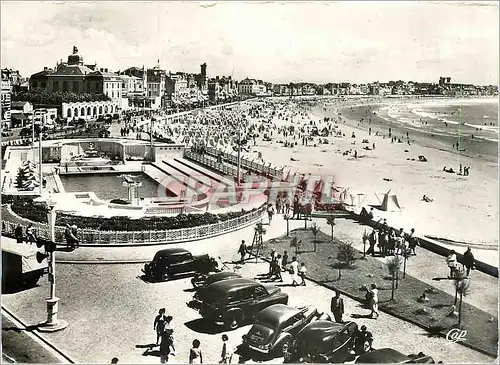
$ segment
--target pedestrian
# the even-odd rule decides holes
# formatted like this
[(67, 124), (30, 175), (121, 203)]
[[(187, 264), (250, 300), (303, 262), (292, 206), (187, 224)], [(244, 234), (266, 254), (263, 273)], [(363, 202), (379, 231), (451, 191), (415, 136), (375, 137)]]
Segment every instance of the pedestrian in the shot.
[(281, 256), (279, 253), (274, 261), (272, 271), (273, 271), (272, 275), (274, 276), (274, 280), (279, 280), (280, 282), (284, 281), (282, 280), (281, 271), (281, 266), (280, 264), (281, 260)]
[(76, 237), (74, 237), (72, 232), (72, 228), (67, 222), (66, 224), (65, 231), (64, 233), (66, 241), (68, 247), (74, 247), (76, 243)]
[(160, 362), (163, 364), (168, 362), (169, 358), (171, 343), (171, 337), (167, 332), (167, 331), (162, 332), (160, 347), (159, 353), (160, 351)]
[(31, 245), (34, 243), (32, 242), (36, 242), (36, 238), (34, 229), (32, 224), (29, 224), (29, 225), (26, 230), (26, 232), (27, 242)]
[(170, 340), (170, 346), (172, 350), (171, 354), (174, 356), (176, 355), (175, 351), (174, 340), (174, 333), (175, 325), (173, 321), (173, 317), (168, 315), (165, 319), (165, 328), (164, 333), (165, 333), (169, 336)]
[(374, 228), (368, 237), (369, 247), (369, 248), (366, 252), (367, 255), (370, 255), (371, 253), (372, 257), (375, 253), (376, 237), (376, 231)]
[(367, 327), (363, 324), (360, 329), (356, 335), (355, 342), (355, 354), (362, 354), (369, 351), (371, 349), (373, 341), (373, 336), (371, 332), (367, 331)]
[(24, 240), (23, 235), (23, 231), (22, 226), (18, 224), (15, 229), (15, 236), (17, 243), (23, 243)]
[(464, 252), (463, 257), (464, 265), (466, 268), (466, 274), (468, 278), (470, 274), (470, 271), (475, 269), (475, 259), (473, 255), (470, 247), (467, 247), (467, 250)]
[(119, 360), (117, 357), (113, 357), (111, 360), (111, 364), (118, 364)]
[(306, 286), (305, 278), (306, 276), (307, 270), (305, 266), (305, 263), (301, 263), (301, 265), (299, 271), (299, 275), (301, 278), (301, 284), (302, 286)]
[(160, 310), (159, 308), (159, 313), (156, 317), (154, 321), (154, 324), (153, 329), (156, 331), (157, 335), (156, 345), (159, 345), (159, 342), (163, 333), (165, 329), (166, 319), (165, 312), (166, 312), (165, 308), (161, 308)]
[(238, 252), (240, 255), (240, 263), (244, 263), (244, 259), (246, 254), (247, 248), (246, 243), (245, 245), (245, 240), (242, 240), (238, 250)]
[(366, 287), (367, 292), (370, 296), (370, 303), (371, 311), (370, 316), (372, 319), (374, 314), (378, 315), (377, 316), (376, 318), (380, 317), (379, 316), (378, 305), (378, 289), (376, 284), (372, 283), (370, 287), (371, 288)]
[(268, 277), (271, 277), (273, 273), (274, 262), (275, 262), (277, 256), (275, 248), (272, 248), (271, 251), (270, 255), (269, 268), (268, 273)]
[(334, 297), (332, 297), (331, 302), (331, 312), (333, 313), (335, 320), (335, 322), (339, 323), (343, 323), (343, 319), (342, 319), (344, 312), (344, 303), (343, 298), (340, 297), (340, 292), (336, 290), (336, 293)]
[(286, 197), (285, 202), (285, 214), (288, 215), (289, 215), (291, 202), (290, 201), (289, 197)]
[(285, 250), (282, 258), (281, 265), (282, 269), (285, 270), (286, 270), (286, 267), (288, 263), (288, 259), (289, 259), (287, 251)]
[(274, 209), (272, 203), (269, 203), (268, 206), (267, 210), (269, 223), (270, 224), (272, 220), (274, 213)]
[(201, 342), (197, 339), (195, 339), (192, 343), (192, 348), (190, 349), (189, 360), (189, 364), (202, 364), (203, 362), (202, 357), (202, 353), (200, 347)]
[(415, 235), (415, 230), (416, 229), (412, 228), (408, 237), (408, 239), (407, 237), (410, 253), (412, 252), (416, 257), (416, 247), (418, 244), (418, 239)]
[(450, 271), (449, 276), (449, 278), (453, 278), (454, 277), (454, 273), (456, 268), (457, 260), (456, 254), (454, 250), (451, 250), (449, 254), (446, 259), (446, 262), (448, 267)]
[(231, 364), (232, 357), (233, 353), (233, 350), (231, 346), (228, 341), (228, 336), (225, 334), (222, 335), (223, 347), (222, 345), (221, 359), (218, 363), (227, 364)]
[(299, 285), (298, 282), (298, 275), (299, 265), (295, 256), (293, 257), (292, 258), (291, 266), (292, 276), (292, 286), (296, 286)]

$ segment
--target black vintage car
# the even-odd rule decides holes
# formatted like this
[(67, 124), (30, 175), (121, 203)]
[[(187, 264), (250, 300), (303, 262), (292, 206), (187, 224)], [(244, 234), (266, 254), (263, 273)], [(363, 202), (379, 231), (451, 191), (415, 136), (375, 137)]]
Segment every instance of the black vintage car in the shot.
[(281, 304), (276, 304), (262, 310), (256, 317), (253, 325), (247, 335), (243, 335), (243, 345), (248, 348), (255, 351), (268, 354), (272, 353), (277, 356), (281, 356), (287, 354), (293, 339), (303, 327), (319, 317), (319, 313), (314, 306), (310, 306), (297, 308)]
[[(202, 292), (207, 289), (210, 285), (216, 282), (227, 280), (235, 278), (239, 278), (242, 276), (234, 272), (226, 271), (209, 274), (198, 274), (192, 278), (192, 284), (196, 290), (192, 300), (186, 304), (192, 309), (201, 310), (201, 302)], [(196, 284), (193, 282), (196, 281)]]
[(278, 287), (265, 285), (253, 280), (241, 278), (234, 278), (213, 283), (200, 293), (202, 303), (200, 312), (202, 317), (223, 326), (228, 329), (236, 329), (243, 323), (254, 318), (263, 309), (275, 304), (288, 304), (288, 295), (282, 292)]
[(183, 274), (208, 273), (217, 269), (217, 262), (207, 254), (198, 256), (194, 256), (187, 250), (180, 248), (167, 248), (156, 253), (152, 261), (145, 264), (143, 271), (148, 281), (161, 281), (173, 279), (176, 275)]
[(210, 274), (198, 274), (194, 276), (191, 280), (192, 285), (197, 290), (208, 286), (218, 281), (241, 277), (241, 275), (235, 272), (227, 271), (221, 271), (223, 272), (218, 272)]
[(391, 363), (414, 364), (420, 363), (427, 364), (434, 364), (435, 362), (433, 358), (422, 353), (415, 354), (405, 355), (396, 350), (389, 348), (381, 348), (361, 355), (356, 359), (355, 363)]
[[(300, 331), (291, 347), (290, 355), (284, 357), (287, 362), (301, 363), (303, 362), (312, 363), (342, 363), (346, 361), (354, 360), (353, 352), (355, 347), (355, 341), (359, 332), (356, 322), (338, 323), (326, 320), (319, 320), (311, 323), (306, 326)], [(364, 351), (369, 351), (371, 348), (371, 342), (363, 346)]]

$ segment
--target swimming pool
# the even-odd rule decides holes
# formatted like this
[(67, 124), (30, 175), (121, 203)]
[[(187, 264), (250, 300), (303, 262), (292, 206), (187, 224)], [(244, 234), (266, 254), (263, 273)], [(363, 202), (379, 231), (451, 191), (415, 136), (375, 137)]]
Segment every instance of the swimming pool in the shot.
[[(84, 174), (82, 175), (60, 175), (60, 178), (65, 188), (66, 192), (88, 192), (92, 191), (102, 200), (120, 199), (127, 200), (128, 198), (128, 188), (122, 185), (122, 181), (121, 174)], [(140, 177), (139, 181), (142, 182), (142, 186), (138, 188), (138, 194), (140, 198), (146, 198), (157, 197), (159, 194), (158, 189), (159, 185), (145, 174), (133, 174), (134, 176), (139, 175)]]

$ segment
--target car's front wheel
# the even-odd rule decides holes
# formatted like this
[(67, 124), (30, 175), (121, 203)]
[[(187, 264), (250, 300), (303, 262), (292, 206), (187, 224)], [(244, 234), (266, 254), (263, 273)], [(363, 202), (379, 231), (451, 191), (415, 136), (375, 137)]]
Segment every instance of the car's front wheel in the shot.
[(291, 357), (291, 340), (289, 339), (285, 339), (280, 346), (280, 355), (283, 356), (285, 361), (289, 361)]
[(239, 327), (242, 321), (242, 315), (238, 313), (230, 313), (226, 315), (224, 322), (224, 326), (228, 329), (233, 330)]

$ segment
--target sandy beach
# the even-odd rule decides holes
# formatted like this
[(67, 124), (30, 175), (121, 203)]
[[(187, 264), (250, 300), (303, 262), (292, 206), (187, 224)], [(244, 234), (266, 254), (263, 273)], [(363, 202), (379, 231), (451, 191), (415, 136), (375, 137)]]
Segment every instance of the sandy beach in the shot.
[[(482, 248), (492, 263), (498, 265), (498, 163), (488, 160), (456, 154), (451, 148), (440, 148), (440, 140), (435, 145), (415, 134), (410, 136), (410, 143), (391, 143), (391, 138), (384, 138), (381, 133), (375, 137), (375, 128), (369, 136), (367, 123), (360, 125), (359, 120), (350, 119), (347, 112), (343, 111), (339, 125), (344, 137), (323, 137), (330, 143), (304, 146), (299, 138), (293, 148), (283, 146), (279, 141), (284, 141), (285, 137), (274, 132), (269, 142), (259, 140), (253, 151), (262, 153), (264, 160), (279, 166), (285, 166), (301, 173), (326, 176), (330, 182), (333, 175), (337, 186), (350, 189), (350, 194), (354, 195), (356, 202), (363, 205), (381, 204), (377, 197), (390, 190), (397, 195), (402, 211), (390, 213), (389, 224), (410, 230), (413, 226), (420, 235), (427, 235), (454, 241), (459, 252), (465, 250), (467, 244)], [(271, 122), (276, 126), (309, 124), (312, 119), (320, 131), (325, 126), (324, 117), (338, 118), (337, 111), (349, 104), (360, 104), (360, 101), (330, 101), (326, 104), (308, 108), (307, 117), (295, 116), (287, 121), (274, 115)], [(472, 167), (469, 177), (443, 171), (443, 166), (453, 167), (457, 173), (460, 165)], [(380, 101), (370, 100), (374, 108), (384, 106)], [(419, 155), (426, 156), (427, 162), (418, 162)], [(433, 202), (426, 202), (422, 200), (424, 194), (431, 198)], [(374, 144), (377, 148), (368, 150), (362, 148)], [(352, 150), (348, 155), (342, 155), (346, 150)], [(370, 143), (361, 143), (365, 138)], [(357, 150), (357, 159), (353, 156)]]

